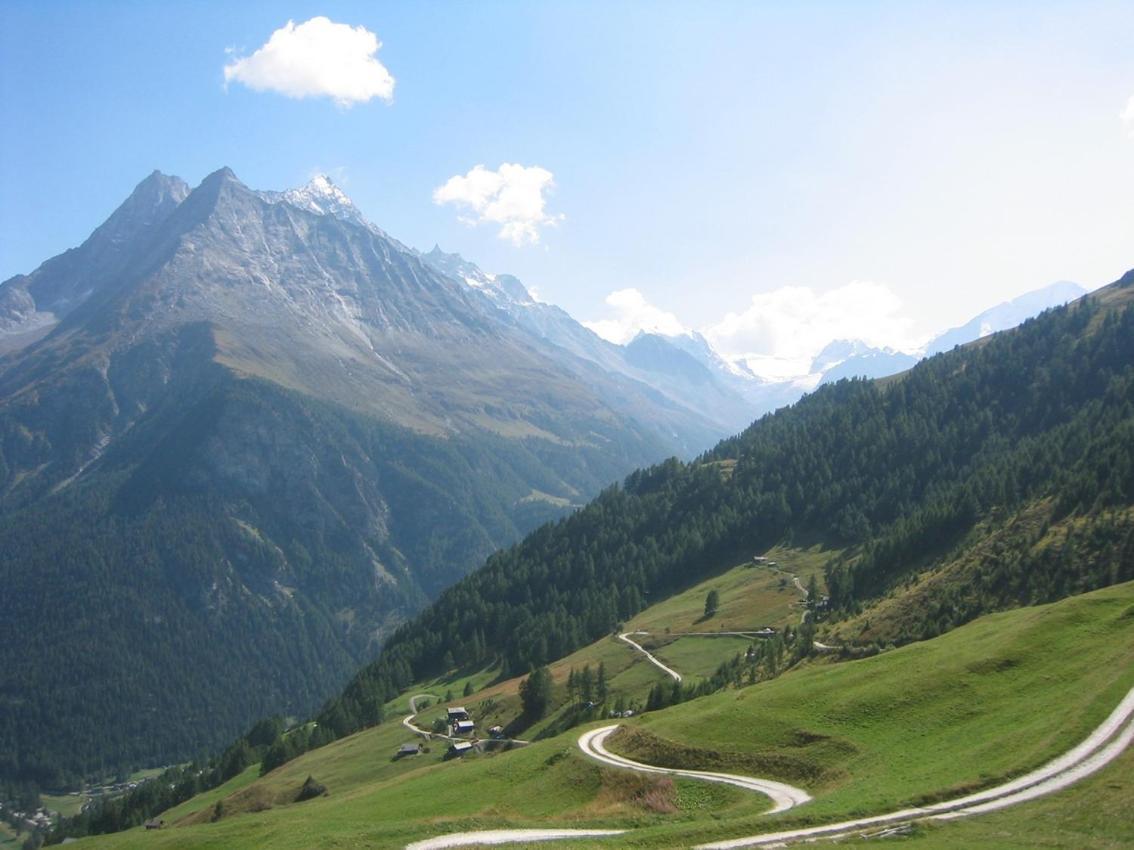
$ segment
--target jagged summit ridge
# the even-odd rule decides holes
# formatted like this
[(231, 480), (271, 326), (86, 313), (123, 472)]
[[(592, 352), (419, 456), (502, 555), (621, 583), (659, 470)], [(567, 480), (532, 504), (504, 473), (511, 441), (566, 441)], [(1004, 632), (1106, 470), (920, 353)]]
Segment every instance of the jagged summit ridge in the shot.
[[(538, 304), (514, 277), (485, 274), (469, 263), (463, 275), (441, 270), (367, 221), (347, 194), (324, 174), (300, 188), (279, 192), (258, 191), (244, 184), (229, 167), (210, 172), (192, 191), (182, 180), (156, 172), (148, 176), (108, 222), (81, 247), (44, 263), (38, 270), (0, 287), (0, 353), (34, 348), (48, 358), (67, 333), (100, 340), (100, 351), (109, 356), (190, 325), (208, 326), (220, 365), (410, 428), (434, 434), (472, 430), (586, 441), (595, 427), (579, 428), (583, 420), (631, 421), (646, 445), (658, 439), (684, 453), (700, 449), (723, 431), (694, 408), (657, 397), (648, 384), (626, 385), (622, 375), (586, 375), (587, 392), (580, 394), (580, 365), (546, 340), (536, 323), (519, 321), (511, 311), (528, 312)], [(548, 407), (522, 388), (534, 382), (565, 402)], [(549, 305), (538, 323), (574, 320)], [(121, 236), (113, 253), (99, 249), (112, 226)], [(505, 390), (497, 379), (504, 363), (511, 378)], [(18, 368), (8, 374), (14, 383), (24, 381)], [(472, 276), (484, 287), (467, 285)]]
[[(317, 180), (291, 193), (261, 194), (224, 167), (193, 188), (160, 172), (150, 175), (83, 244), (0, 286), (0, 566), (13, 598), (51, 600), (51, 608), (22, 609), (43, 633), (60, 637), (46, 657), (75, 656), (74, 644), (129, 646), (111, 666), (59, 683), (31, 684), (14, 658), (55, 675), (30, 645), (5, 640), (3, 692), (15, 681), (23, 694), (68, 692), (99, 707), (73, 743), (55, 721), (87, 711), (77, 703), (49, 718), (29, 699), (12, 729), (37, 729), (17, 741), (0, 734), (0, 750), (30, 764), (24, 742), (35, 742), (37, 758), (91, 768), (81, 755), (129, 716), (137, 761), (180, 761), (231, 736), (264, 713), (303, 714), (318, 705), (399, 622), (483, 559), (642, 465), (700, 450), (721, 435), (714, 422), (636, 382), (606, 373), (546, 342), (464, 282), (437, 271), (407, 247), (358, 222), (354, 205), (331, 181)], [(57, 603), (70, 587), (75, 606), (98, 613), (83, 634), (58, 625), (71, 609)], [(142, 698), (134, 686), (166, 675), (186, 685)], [(129, 636), (158, 618), (169, 628), (143, 646)], [(202, 715), (211, 721), (200, 737), (184, 733)], [(314, 672), (294, 662), (314, 658)]]
[(302, 187), (289, 189), (272, 197), (273, 193), (263, 193), (267, 199), (283, 201), (300, 209), (320, 215), (329, 215), (338, 219), (369, 228), (373, 226), (363, 215), (350, 197), (326, 174), (318, 174)]

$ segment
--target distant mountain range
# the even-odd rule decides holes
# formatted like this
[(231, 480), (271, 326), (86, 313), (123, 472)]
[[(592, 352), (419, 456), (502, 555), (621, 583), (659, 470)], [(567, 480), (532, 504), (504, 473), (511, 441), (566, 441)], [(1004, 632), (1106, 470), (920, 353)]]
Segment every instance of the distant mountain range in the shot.
[[(475, 647), (474, 662), (497, 665), (506, 678), (567, 658), (631, 622), (648, 606), (676, 609), (671, 598), (732, 568), (787, 541), (802, 541), (829, 559), (823, 569), (824, 617), (843, 631), (843, 649), (869, 652), (866, 641), (905, 643), (934, 637), (985, 612), (1046, 602), (1134, 578), (1134, 270), (1077, 302), (974, 344), (928, 358), (890, 381), (844, 381), (821, 387), (788, 409), (766, 416), (688, 464), (673, 459), (635, 473), (565, 520), (531, 535), (449, 589), (388, 642), (377, 662), (365, 668), (317, 720), (346, 734), (374, 722), (367, 706), (387, 704), (414, 683), (456, 673), (441, 647)], [(828, 369), (864, 354), (853, 342), (831, 346), (817, 366)], [(814, 622), (805, 617), (798, 625), (805, 633)], [(736, 683), (725, 673), (719, 687)]]
[(1013, 328), (1051, 308), (1063, 305), (1087, 294), (1087, 290), (1078, 284), (1063, 281), (1032, 291), (983, 312), (963, 325), (946, 331), (934, 338), (920, 351), (908, 352), (872, 347), (861, 341), (838, 340), (831, 343), (818, 355), (812, 365), (811, 374), (820, 376), (818, 383), (823, 384), (850, 377), (878, 378), (898, 373), (912, 367), (923, 357), (945, 352), (997, 332)]
[(925, 353), (931, 355), (948, 350), (994, 333), (1012, 328), (1048, 309), (1065, 304), (1081, 297), (1088, 291), (1077, 283), (1065, 281), (1060, 281), (1043, 288), (1029, 292), (987, 310), (978, 315), (962, 326), (946, 331), (934, 339), (926, 346)]
[(1038, 289), (986, 310), (961, 326), (943, 332), (918, 351), (905, 351), (875, 347), (861, 340), (832, 340), (814, 359), (808, 373), (788, 379), (761, 378), (743, 359), (730, 360), (716, 350), (703, 335), (695, 331), (675, 336), (642, 330), (625, 346), (603, 339), (558, 307), (534, 300), (521, 281), (514, 276), (489, 274), (457, 254), (447, 254), (436, 246), (421, 258), (441, 272), (487, 295), (500, 309), (533, 334), (609, 371), (648, 384), (678, 403), (713, 416), (725, 433), (740, 429), (756, 417), (793, 402), (818, 385), (855, 377), (877, 378), (895, 374), (914, 366), (920, 359), (1018, 325), (1048, 309), (1068, 303), (1088, 293), (1084, 286), (1064, 281)]

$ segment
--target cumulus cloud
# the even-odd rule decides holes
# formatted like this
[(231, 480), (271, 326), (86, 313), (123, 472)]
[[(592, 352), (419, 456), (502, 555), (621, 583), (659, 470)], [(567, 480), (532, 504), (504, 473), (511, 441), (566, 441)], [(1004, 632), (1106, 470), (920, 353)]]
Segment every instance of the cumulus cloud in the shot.
[(1134, 96), (1131, 96), (1120, 116), (1124, 128), (1130, 137), (1134, 139)]
[(533, 244), (539, 241), (541, 227), (552, 226), (563, 220), (563, 216), (546, 213), (546, 195), (555, 187), (553, 173), (539, 166), (527, 167), (512, 163), (504, 163), (495, 172), (479, 164), (465, 174), (451, 177), (433, 192), (433, 201), (438, 205), (453, 204), (464, 211), (461, 220), (471, 225), (488, 223), (500, 225), (499, 237), (511, 241), (514, 245)]
[(250, 56), (236, 59), (223, 68), (226, 85), (234, 80), (256, 91), (273, 91), (292, 98), (329, 97), (341, 106), (348, 107), (377, 97), (387, 102), (392, 101), (395, 79), (376, 57), (381, 44), (376, 35), (361, 26), (353, 27), (319, 16), (297, 25), (289, 20), (285, 26), (274, 31), (268, 41)]
[(712, 344), (729, 359), (744, 359), (756, 373), (769, 377), (787, 377), (807, 374), (813, 359), (828, 342), (837, 339), (860, 339), (873, 346), (911, 350), (925, 341), (913, 335), (913, 322), (901, 314), (902, 304), (897, 295), (885, 285), (867, 281), (857, 281), (821, 293), (809, 287), (789, 286), (754, 295), (749, 306), (741, 312), (730, 312), (722, 320), (703, 331)]
[(651, 304), (638, 289), (629, 288), (611, 292), (604, 301), (614, 312), (614, 317), (582, 323), (601, 337), (617, 344), (626, 344), (642, 331), (659, 333), (674, 336), (688, 332), (675, 315)]

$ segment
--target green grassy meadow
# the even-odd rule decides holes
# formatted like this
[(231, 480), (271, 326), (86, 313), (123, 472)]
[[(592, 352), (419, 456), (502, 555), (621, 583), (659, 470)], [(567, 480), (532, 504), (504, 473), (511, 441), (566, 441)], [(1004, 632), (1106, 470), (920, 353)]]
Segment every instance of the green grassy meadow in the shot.
[[(140, 830), (83, 840), (86, 847), (223, 848), (394, 848), (424, 837), (471, 829), (550, 826), (625, 828), (633, 832), (611, 839), (537, 846), (665, 848), (884, 811), (985, 786), (1032, 768), (1077, 743), (1103, 718), (1134, 683), (1134, 584), (1125, 584), (1050, 605), (991, 615), (936, 639), (854, 662), (809, 664), (768, 682), (717, 694), (630, 720), (611, 748), (661, 761), (679, 751), (682, 757), (784, 779), (807, 787), (817, 798), (804, 807), (769, 818), (761, 795), (603, 768), (582, 756), (575, 743), (579, 729), (515, 750), (444, 762), (440, 743), (429, 753), (400, 762), (391, 759), (397, 746), (411, 738), (397, 718), (303, 756), (259, 779), (254, 768), (163, 816), (173, 827), (154, 834)], [(1129, 777), (1112, 767), (1082, 785), (1020, 808), (962, 822), (925, 826), (898, 842), (915, 847), (1069, 846), (1039, 842), (1047, 822), (1053, 835), (1099, 834), (1098, 841), (1080, 846), (1113, 848), (1129, 835)], [(308, 774), (328, 786), (328, 796), (298, 804), (293, 799)], [(1075, 815), (1060, 799), (1099, 802)], [(596, 652), (630, 648), (601, 640)], [(461, 701), (474, 706), (495, 685)], [(1129, 752), (1116, 765), (1131, 765)]]
[[(778, 564), (778, 569), (741, 564), (648, 608), (623, 626), (626, 631), (648, 631), (649, 637), (636, 638), (689, 680), (709, 675), (722, 663), (748, 648), (749, 639), (727, 636), (681, 636), (680, 632), (752, 629), (765, 625), (781, 627), (799, 622), (801, 595), (786, 573), (797, 573), (805, 584), (812, 574), (822, 582), (822, 568), (834, 553), (817, 547), (805, 550), (777, 547), (766, 554)], [(643, 706), (651, 687), (670, 678), (612, 634), (548, 666), (554, 682), (553, 709), (542, 721), (517, 731), (517, 736), (530, 740), (565, 726), (570, 711), (566, 683), (570, 670), (605, 665), (611, 704), (620, 695), (628, 705)], [(497, 724), (507, 727), (521, 713), (517, 679), (498, 681), (499, 669), (459, 670), (420, 684), (385, 706), (388, 717), (400, 717), (409, 713), (409, 697), (418, 694), (430, 694), (430, 705), (420, 713), (417, 724), (427, 730), (449, 705), (462, 705), (472, 709), (481, 730)], [(719, 592), (721, 603), (717, 616), (703, 619), (705, 597), (712, 588)], [(464, 697), (465, 685), (471, 682), (474, 694)]]
[[(625, 625), (627, 631), (643, 630), (655, 635), (684, 632), (752, 630), (764, 626), (781, 627), (799, 622), (801, 595), (791, 582), (789, 573), (798, 575), (805, 586), (813, 574), (823, 589), (823, 567), (837, 552), (820, 548), (794, 549), (777, 546), (765, 553), (778, 567), (753, 566), (751, 562), (738, 565), (644, 610)], [(716, 616), (704, 619), (705, 598), (712, 588), (720, 593), (720, 606)]]
[(1134, 586), (1127, 584), (1049, 605), (990, 615), (941, 637), (852, 663), (811, 665), (761, 685), (717, 694), (629, 721), (626, 752), (664, 761), (667, 746), (693, 748), (705, 764), (776, 764), (815, 793), (814, 803), (781, 816), (780, 821), (806, 823), (899, 808), (987, 786), (1039, 764), (1077, 743), (1112, 710), (1134, 681)]

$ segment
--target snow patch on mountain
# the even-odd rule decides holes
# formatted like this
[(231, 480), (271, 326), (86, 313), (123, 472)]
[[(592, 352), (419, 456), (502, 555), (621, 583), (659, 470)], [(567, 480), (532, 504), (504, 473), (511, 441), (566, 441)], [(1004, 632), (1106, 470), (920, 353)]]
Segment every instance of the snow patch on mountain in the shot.
[(467, 260), (457, 253), (446, 253), (436, 244), (428, 253), (416, 252), (420, 258), (435, 269), (451, 278), (461, 281), (491, 298), (498, 306), (507, 310), (516, 307), (528, 308), (538, 303), (518, 279), (511, 275), (485, 272), (474, 263)]
[(1048, 286), (1029, 292), (984, 311), (965, 324), (942, 333), (928, 344), (924, 353), (930, 355), (950, 350), (955, 347), (1003, 330), (1012, 328), (1048, 309), (1066, 304), (1087, 294), (1088, 290), (1076, 283), (1068, 281), (1059, 281)]
[(305, 185), (280, 192), (270, 191), (259, 191), (254, 193), (269, 203), (285, 203), (307, 212), (323, 216), (329, 216), (364, 228), (384, 238), (393, 241), (401, 250), (406, 248), (391, 238), (387, 233), (366, 218), (348, 195), (328, 175), (318, 174)]

